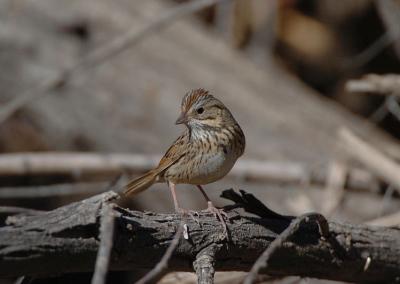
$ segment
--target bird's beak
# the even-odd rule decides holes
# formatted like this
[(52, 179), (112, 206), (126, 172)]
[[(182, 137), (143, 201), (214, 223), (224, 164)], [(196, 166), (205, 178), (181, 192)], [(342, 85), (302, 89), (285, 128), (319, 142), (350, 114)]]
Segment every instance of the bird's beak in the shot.
[(176, 120), (175, 124), (186, 124), (187, 122), (187, 118), (185, 113), (181, 113), (177, 120)]

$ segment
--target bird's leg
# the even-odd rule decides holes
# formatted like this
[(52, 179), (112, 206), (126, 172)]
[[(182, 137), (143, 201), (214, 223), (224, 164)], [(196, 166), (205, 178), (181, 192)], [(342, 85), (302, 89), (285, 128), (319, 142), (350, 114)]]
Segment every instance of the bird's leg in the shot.
[(210, 199), (204, 190), (201, 185), (196, 185), (199, 190), (200, 190), (207, 202), (208, 206), (208, 211), (211, 208), (213, 210), (215, 209), (219, 211), (224, 217), (228, 218), (228, 216), (226, 212), (222, 209), (215, 207)]
[(175, 210), (176, 212), (184, 215), (188, 215), (197, 223), (199, 223), (198, 219), (193, 215), (198, 215), (198, 212), (192, 211), (193, 210), (184, 209), (179, 207), (178, 201), (175, 189), (175, 184), (169, 181), (168, 180), (168, 185), (170, 189), (173, 199)]
[(171, 192), (173, 199), (175, 210), (177, 212), (181, 212), (182, 210), (179, 206), (176, 194), (175, 188), (175, 184), (171, 182), (167, 181), (169, 182), (167, 182)]
[(210, 199), (204, 190), (201, 185), (196, 185), (199, 190), (200, 190), (207, 202), (208, 207), (206, 208), (208, 209), (204, 210), (203, 211), (212, 213), (216, 219), (217, 218), (220, 221), (224, 229), (224, 233), (227, 234), (227, 226), (225, 220), (226, 219), (230, 219), (229, 218), (226, 212), (222, 209), (215, 207)]

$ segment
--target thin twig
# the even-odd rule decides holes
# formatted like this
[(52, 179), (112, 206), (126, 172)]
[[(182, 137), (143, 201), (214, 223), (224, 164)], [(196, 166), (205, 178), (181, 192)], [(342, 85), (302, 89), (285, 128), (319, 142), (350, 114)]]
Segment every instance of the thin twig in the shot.
[(144, 276), (135, 283), (137, 284), (156, 283), (165, 273), (168, 267), (168, 263), (174, 252), (179, 243), (180, 238), (183, 232), (183, 224), (182, 222), (179, 226), (177, 231), (174, 237), (162, 258), (161, 259), (153, 269), (151, 270)]
[(396, 90), (392, 95), (386, 97), (386, 98), (379, 108), (373, 112), (373, 113), (370, 117), (371, 121), (377, 122), (381, 121), (388, 113), (391, 113), (398, 120), (400, 120), (400, 107), (399, 107), (397, 99), (399, 94), (398, 95)]
[(33, 215), (42, 213), (47, 211), (45, 211), (27, 208), (10, 206), (0, 206), (0, 214), (7, 215), (25, 214), (27, 215), (31, 214)]
[(43, 186), (21, 187), (0, 187), (0, 200), (15, 199), (36, 199), (49, 198), (59, 196), (64, 196), (86, 194), (96, 194), (104, 192), (108, 190), (109, 183), (105, 182), (97, 183), (78, 183), (60, 184)]
[(346, 84), (346, 91), (351, 92), (365, 94), (377, 94), (387, 96), (384, 101), (378, 109), (374, 111), (370, 118), (372, 121), (379, 122), (385, 117), (388, 112), (392, 113), (396, 118), (400, 120), (400, 111), (397, 100), (397, 97), (400, 96), (400, 75), (396, 74), (389, 74), (381, 75), (373, 74), (369, 74), (360, 79), (353, 80), (349, 80)]
[(384, 216), (365, 222), (365, 223), (369, 225), (382, 226), (392, 227), (395, 226), (400, 226), (400, 212), (397, 212)]
[(379, 12), (384, 23), (386, 24), (387, 30), (391, 37), (391, 42), (394, 42), (393, 47), (399, 59), (400, 57), (400, 43), (399, 39), (400, 35), (400, 6), (398, 1), (390, 0), (379, 0), (375, 2)]
[(381, 178), (396, 189), (396, 191), (400, 193), (400, 165), (395, 162), (380, 151), (371, 145), (364, 141), (347, 128), (341, 128), (339, 131), (339, 135), (345, 149), (349, 155), (360, 162), (372, 172), (376, 175)]
[(360, 53), (350, 59), (345, 61), (342, 65), (345, 69), (354, 69), (359, 68), (371, 61), (373, 59), (387, 47), (393, 44), (398, 57), (400, 58), (400, 40), (399, 42), (400, 34), (400, 20), (399, 22), (400, 14), (400, 6), (395, 1), (391, 0), (377, 0), (379, 1), (374, 1), (383, 20), (387, 27), (386, 31), (370, 45)]
[(393, 196), (393, 194), (395, 191), (392, 186), (389, 185), (385, 191), (385, 192), (380, 203), (379, 209), (377, 211), (376, 218), (379, 218), (383, 216), (386, 208), (389, 204)]
[(325, 238), (329, 235), (329, 229), (327, 221), (322, 215), (314, 213), (308, 213), (294, 219), (286, 229), (280, 234), (276, 238), (261, 255), (254, 264), (246, 277), (243, 282), (245, 284), (250, 284), (254, 283), (258, 274), (261, 269), (266, 269), (268, 266), (268, 262), (277, 249), (279, 249), (283, 244), (286, 241), (295, 233), (296, 233), (300, 226), (304, 221), (308, 222), (312, 219), (317, 222), (319, 227), (321, 236)]
[(32, 277), (26, 276), (20, 276), (22, 277), (18, 277), (15, 281), (14, 284), (30, 284), (32, 283), (34, 279)]
[(109, 174), (114, 175), (125, 171), (134, 172), (142, 172), (150, 169), (156, 165), (161, 156), (148, 155), (124, 154), (109, 154), (87, 153), (77, 153), (47, 152), (45, 153), (30, 153), (8, 154), (0, 155), (0, 176), (15, 176), (38, 175), (71, 175), (78, 178), (80, 175), (93, 174)]
[(376, 123), (380, 122), (385, 118), (388, 113), (387, 104), (386, 106), (387, 99), (387, 97), (384, 102), (375, 110), (367, 117), (371, 122)]
[(117, 190), (127, 183), (127, 177), (124, 175), (120, 175), (110, 182), (102, 182), (82, 183), (74, 183), (56, 184), (43, 186), (21, 187), (0, 187), (0, 200), (15, 199), (34, 199), (41, 198), (39, 199), (64, 196), (77, 195), (84, 195), (97, 194), (111, 190)]
[(400, 95), (400, 75), (396, 74), (389, 74), (381, 75), (373, 74), (369, 74), (364, 76), (360, 79), (349, 80), (346, 84), (346, 89), (348, 92), (361, 93), (370, 93), (388, 96), (389, 95)]
[(40, 83), (35, 87), (29, 89), (2, 107), (0, 114), (0, 124), (7, 120), (13, 114), (18, 110), (39, 97), (44, 95), (50, 91), (67, 84), (70, 79), (83, 71), (99, 65), (121, 53), (128, 48), (133, 46), (145, 38), (167, 27), (174, 22), (183, 17), (225, 0), (199, 0), (182, 4), (177, 7), (172, 9), (161, 15), (156, 19), (139, 30), (135, 27), (124, 34), (116, 38), (105, 45), (97, 49), (71, 67), (67, 68), (51, 78), (47, 78)]
[(347, 169), (343, 162), (336, 160), (331, 163), (328, 171), (328, 175), (324, 195), (325, 193), (324, 200), (321, 211), (325, 216), (330, 216), (336, 211), (340, 204), (343, 199), (345, 191), (344, 191), (346, 180)]
[(396, 96), (392, 95), (393, 96), (389, 96), (386, 100), (386, 105), (388, 110), (396, 119), (400, 121), (400, 110), (399, 103)]
[(91, 283), (94, 284), (102, 284), (106, 283), (106, 277), (108, 270), (113, 243), (114, 228), (115, 218), (113, 210), (111, 205), (105, 204), (103, 207), (101, 218), (100, 235), (100, 243), (96, 260), (94, 272)]
[(385, 33), (378, 38), (371, 44), (358, 54), (349, 59), (346, 60), (341, 64), (345, 70), (350, 70), (362, 67), (373, 59), (378, 55), (386, 48), (392, 44), (396, 39), (391, 35), (390, 31), (386, 31)]

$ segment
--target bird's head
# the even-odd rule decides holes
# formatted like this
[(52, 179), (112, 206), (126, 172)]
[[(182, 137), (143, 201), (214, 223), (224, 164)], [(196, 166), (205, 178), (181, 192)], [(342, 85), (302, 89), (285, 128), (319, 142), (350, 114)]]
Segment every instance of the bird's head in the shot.
[(209, 92), (203, 89), (195, 89), (185, 95), (181, 104), (181, 113), (176, 122), (176, 124), (184, 124), (190, 128), (216, 128), (225, 127), (235, 123), (233, 116), (223, 103), (210, 94)]

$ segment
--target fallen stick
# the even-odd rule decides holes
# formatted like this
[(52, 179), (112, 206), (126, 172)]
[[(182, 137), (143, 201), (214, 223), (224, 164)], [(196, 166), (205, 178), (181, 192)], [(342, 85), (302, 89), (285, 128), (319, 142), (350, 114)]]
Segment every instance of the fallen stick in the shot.
[(369, 74), (360, 79), (354, 79), (347, 82), (345, 87), (348, 92), (359, 93), (363, 93), (370, 94), (370, 93), (388, 96), (389, 95), (400, 95), (399, 91), (400, 89), (400, 75), (394, 74), (379, 75), (373, 74)]
[(98, 194), (106, 191), (110, 189), (110, 182), (98, 182), (94, 183), (76, 183), (60, 184), (41, 186), (19, 187), (0, 187), (0, 200), (17, 199), (40, 199), (56, 197), (65, 196), (77, 195)]
[(94, 284), (106, 284), (106, 278), (110, 261), (110, 256), (112, 251), (113, 241), (114, 234), (115, 220), (112, 208), (109, 204), (108, 206), (103, 206), (103, 209), (101, 215), (99, 236), (100, 242), (96, 260), (94, 272), (91, 283)]
[(396, 226), (399, 227), (400, 225), (400, 212), (396, 212), (394, 213), (377, 218), (366, 222), (365, 223), (369, 225), (380, 226), (385, 226), (392, 227)]
[(357, 136), (347, 128), (341, 128), (339, 131), (339, 136), (344, 148), (350, 157), (360, 162), (364, 166), (377, 176), (381, 178), (386, 182), (394, 187), (399, 194), (400, 192), (400, 165), (395, 162), (388, 157), (383, 153)]
[(153, 269), (152, 269), (145, 275), (134, 284), (136, 284), (157, 283), (162, 277), (168, 269), (168, 263), (178, 244), (183, 232), (183, 224), (181, 224), (165, 253), (161, 259), (155, 266)]

